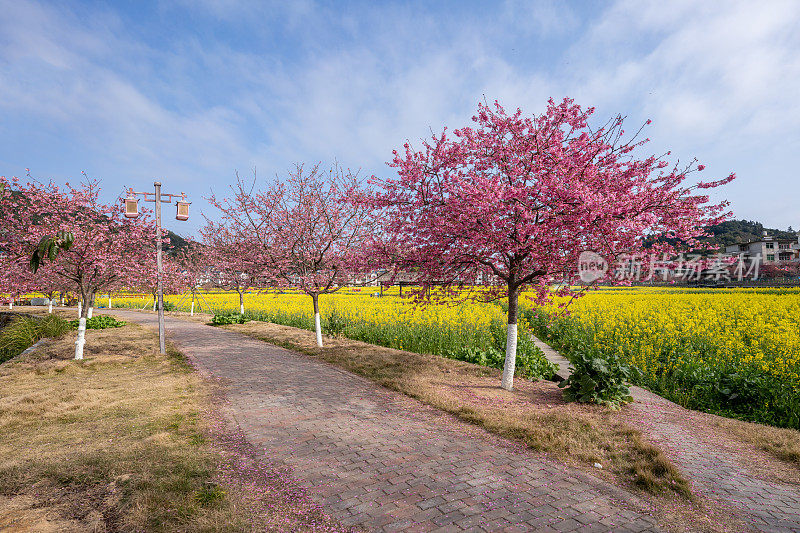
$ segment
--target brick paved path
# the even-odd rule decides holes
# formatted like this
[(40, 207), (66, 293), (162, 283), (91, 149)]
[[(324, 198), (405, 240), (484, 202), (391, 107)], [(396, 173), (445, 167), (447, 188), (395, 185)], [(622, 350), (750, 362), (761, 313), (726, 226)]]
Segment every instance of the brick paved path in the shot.
[[(756, 474), (747, 462), (748, 458), (741, 449), (728, 450), (701, 428), (708, 430), (709, 420), (713, 416), (689, 410), (639, 387), (630, 387), (635, 401), (626, 408), (627, 417), (633, 426), (642, 430), (650, 441), (661, 448), (692, 482), (692, 490), (729, 509), (738, 516), (742, 516), (756, 529), (766, 532), (785, 533), (800, 532), (800, 479), (797, 486), (766, 479)], [(561, 377), (569, 377), (568, 360), (539, 339), (534, 337), (535, 342), (550, 361), (559, 364)]]
[(747, 464), (749, 454), (743, 449), (728, 449), (699, 428), (710, 426), (708, 420), (714, 416), (689, 410), (638, 387), (632, 387), (635, 403), (629, 406), (628, 412), (632, 422), (644, 432), (653, 443), (662, 448), (674, 463), (682, 469), (692, 482), (692, 490), (722, 505), (730, 507), (736, 514), (743, 517), (754, 527), (761, 531), (781, 533), (800, 532), (800, 480), (794, 485), (766, 479)]
[[(230, 408), (247, 439), (263, 449), (270, 460), (290, 465), (296, 478), (312, 488), (312, 496), (339, 522), (381, 531), (531, 531), (632, 532), (657, 530), (654, 519), (645, 513), (643, 504), (630, 494), (597, 479), (544, 458), (400, 394), (382, 388), (366, 380), (305, 355), (282, 349), (240, 334), (179, 319), (167, 318), (169, 337), (203, 370), (226, 380)], [(113, 314), (148, 325), (155, 325), (156, 315), (116, 310)]]

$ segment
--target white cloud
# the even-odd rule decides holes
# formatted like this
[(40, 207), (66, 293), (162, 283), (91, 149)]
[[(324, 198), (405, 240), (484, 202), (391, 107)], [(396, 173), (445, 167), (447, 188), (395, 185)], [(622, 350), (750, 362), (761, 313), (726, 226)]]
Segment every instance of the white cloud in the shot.
[[(790, 201), (776, 209), (768, 194), (750, 193), (760, 157), (770, 157), (768, 184), (788, 186), (798, 134), (800, 79), (800, 4), (789, 2), (765, 4), (619, 1), (591, 17), (565, 8), (565, 3), (508, 1), (486, 18), (466, 11), (447, 13), (403, 5), (373, 5), (359, 10), (324, 7), (312, 3), (266, 4), (233, 0), (203, 0), (190, 15), (213, 19), (213, 28), (253, 37), (252, 49), (190, 31), (176, 32), (168, 47), (154, 48), (129, 32), (113, 11), (101, 12), (87, 20), (65, 9), (30, 2), (0, 2), (0, 109), (10, 121), (34, 123), (86, 150), (79, 155), (103, 169), (126, 168), (120, 179), (158, 172), (207, 193), (208, 187), (227, 180), (235, 167), (246, 173), (254, 165), (266, 176), (286, 169), (294, 162), (338, 159), (344, 165), (382, 173), (393, 149), (442, 129), (467, 125), (478, 100), (499, 100), (508, 110), (521, 106), (526, 113), (543, 111), (548, 97), (572, 96), (583, 105), (597, 106), (599, 118), (622, 112), (636, 121), (652, 118), (653, 151), (672, 147), (683, 159), (699, 156), (716, 175), (738, 170), (743, 179), (729, 189), (744, 216), (763, 219), (798, 216)], [(281, 50), (257, 44), (278, 34), (287, 40)], [(165, 2), (160, 9), (174, 14), (179, 8)]]

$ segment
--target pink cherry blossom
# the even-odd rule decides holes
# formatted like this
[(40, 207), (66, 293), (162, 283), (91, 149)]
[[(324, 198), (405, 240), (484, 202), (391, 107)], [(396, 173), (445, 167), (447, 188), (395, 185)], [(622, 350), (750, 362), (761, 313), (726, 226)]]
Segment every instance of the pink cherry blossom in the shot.
[[(533, 290), (539, 303), (548, 301), (553, 295), (570, 293), (569, 286), (577, 281), (578, 258), (582, 251), (592, 250), (612, 261), (621, 255), (647, 251), (659, 256), (673, 253), (678, 245), (695, 246), (705, 227), (727, 217), (726, 203), (711, 205), (708, 197), (694, 192), (699, 188), (717, 187), (735, 178), (733, 174), (722, 180), (688, 187), (685, 182), (692, 166), (670, 166), (661, 157), (635, 155), (647, 140), (622, 140), (622, 117), (616, 117), (597, 129), (588, 125), (593, 109), (584, 110), (568, 98), (559, 103), (550, 100), (544, 115), (525, 117), (520, 110), (510, 114), (499, 104), (479, 105), (474, 127), (457, 128), (450, 137), (446, 129), (416, 149), (405, 143), (403, 151), (395, 151), (390, 166), (397, 170), (397, 176), (370, 181), (381, 189), (374, 195), (373, 206), (386, 210), (386, 223), (380, 245), (398, 269), (417, 273), (418, 298), (447, 297), (490, 299), (507, 297), (509, 332), (503, 386), (511, 389), (515, 360), (517, 304), (521, 291)], [(655, 238), (670, 233), (672, 240)], [(558, 282), (559, 290), (550, 290)]]

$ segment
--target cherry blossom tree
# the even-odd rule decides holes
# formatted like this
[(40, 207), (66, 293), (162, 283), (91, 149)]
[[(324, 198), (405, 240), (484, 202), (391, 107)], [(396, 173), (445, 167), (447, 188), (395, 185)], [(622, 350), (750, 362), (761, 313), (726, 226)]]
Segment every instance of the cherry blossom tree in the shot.
[(209, 277), (212, 262), (208, 256), (205, 247), (197, 242), (190, 240), (185, 248), (178, 253), (176, 260), (183, 285), (191, 291), (191, 299), (190, 316), (194, 315), (197, 290)]
[(152, 254), (153, 225), (142, 219), (133, 220), (124, 218), (122, 204), (104, 205), (98, 201), (99, 188), (97, 181), (87, 181), (76, 187), (68, 185), (62, 188), (52, 182), (43, 183), (33, 180), (24, 183), (15, 177), (10, 180), (2, 179), (11, 193), (3, 193), (0, 234), (0, 246), (9, 257), (29, 258), (31, 252), (38, 247), (42, 240), (64, 232), (71, 232), (75, 240), (69, 249), (61, 251), (48, 266), (53, 274), (73, 284), (82, 304), (79, 340), (76, 346), (76, 358), (82, 358), (83, 337), (82, 333), (97, 291), (123, 283), (134, 285), (143, 271), (141, 265), (146, 263)]
[[(403, 153), (396, 151), (390, 166), (397, 169), (397, 177), (370, 180), (381, 189), (374, 195), (375, 205), (388, 210), (385, 240), (398, 269), (418, 269), (419, 297), (453, 297), (489, 300), (508, 298), (508, 325), (505, 363), (501, 387), (512, 390), (516, 359), (518, 303), (522, 290), (533, 290), (539, 303), (549, 301), (554, 295), (570, 293), (569, 284), (576, 281), (580, 252), (591, 250), (611, 260), (626, 254), (646, 252), (657, 256), (673, 254), (678, 245), (700, 247), (695, 238), (704, 235), (704, 227), (724, 219), (726, 203), (714, 204), (697, 190), (719, 186), (735, 178), (733, 174), (722, 180), (690, 186), (685, 184), (691, 172), (704, 169), (694, 161), (681, 167), (667, 163), (664, 157), (648, 156), (638, 158), (635, 153), (648, 139), (637, 140), (640, 131), (625, 141), (622, 116), (594, 129), (589, 122), (594, 108), (583, 109), (568, 98), (559, 104), (550, 99), (545, 114), (527, 117), (519, 110), (509, 115), (497, 102), (492, 106), (479, 104), (474, 126), (435, 135), (418, 150), (406, 142)], [(486, 289), (471, 287), (478, 279), (490, 284)], [(551, 290), (552, 282), (561, 282), (559, 290)]]
[(48, 275), (44, 268), (39, 279), (29, 270), (26, 258), (15, 257), (7, 254), (0, 255), (0, 293), (9, 294), (8, 305), (11, 310), (18, 297), (24, 294), (37, 291), (41, 285), (42, 280)]
[(228, 225), (214, 222), (209, 220), (206, 226), (200, 230), (205, 247), (204, 252), (205, 262), (213, 268), (213, 282), (216, 286), (229, 290), (235, 290), (239, 297), (239, 314), (245, 313), (244, 299), (244, 293), (254, 285), (263, 272), (263, 266), (253, 252), (253, 242), (252, 238), (236, 230)]
[(210, 198), (211, 203), (222, 211), (222, 224), (250, 255), (252, 262), (259, 265), (265, 276), (277, 285), (295, 288), (310, 296), (313, 305), (317, 345), (323, 347), (318, 296), (335, 292), (362, 272), (368, 242), (374, 237), (376, 221), (373, 207), (364, 201), (364, 193), (357, 175), (336, 165), (328, 172), (323, 172), (318, 164), (308, 169), (299, 164), (283, 179), (279, 178), (262, 190), (255, 191), (256, 180), (250, 185), (238, 178), (231, 198), (219, 200), (215, 197)]

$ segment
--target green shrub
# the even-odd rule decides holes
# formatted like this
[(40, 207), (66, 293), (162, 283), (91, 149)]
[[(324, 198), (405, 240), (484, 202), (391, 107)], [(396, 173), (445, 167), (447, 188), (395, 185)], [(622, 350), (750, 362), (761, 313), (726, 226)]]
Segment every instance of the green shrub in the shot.
[(231, 324), (242, 324), (247, 322), (251, 319), (247, 316), (243, 314), (237, 313), (227, 313), (223, 314), (215, 314), (212, 319), (211, 324), (215, 326)]
[[(531, 379), (551, 379), (559, 367), (548, 361), (541, 350), (534, 344), (533, 340), (524, 329), (518, 339), (515, 375)], [(489, 367), (498, 368), (503, 368), (505, 360), (505, 348), (506, 336), (504, 328), (497, 324), (492, 324), (491, 329), (493, 340), (493, 345), (486, 348), (474, 346), (462, 346), (456, 349), (447, 351), (443, 354), (449, 358)]]
[(348, 324), (346, 318), (339, 313), (336, 307), (333, 307), (326, 315), (322, 325), (324, 332), (328, 335), (336, 337), (343, 335)]
[[(99, 329), (116, 328), (124, 326), (125, 322), (118, 320), (111, 316), (103, 315), (97, 316), (86, 319), (86, 329)], [(79, 320), (77, 319), (69, 322), (72, 329), (77, 329), (79, 325)]]
[(59, 337), (71, 329), (69, 322), (55, 315), (49, 315), (43, 318), (24, 316), (17, 317), (5, 328), (0, 333), (0, 363), (12, 358), (18, 355), (41, 339), (51, 337)]
[(604, 358), (586, 350), (572, 354), (571, 361), (572, 374), (564, 381), (560, 383), (559, 387), (566, 388), (565, 397), (570, 400), (585, 403), (595, 403), (617, 408), (621, 405), (633, 401), (627, 384), (631, 377), (633, 371), (631, 367), (621, 362), (616, 358)]

